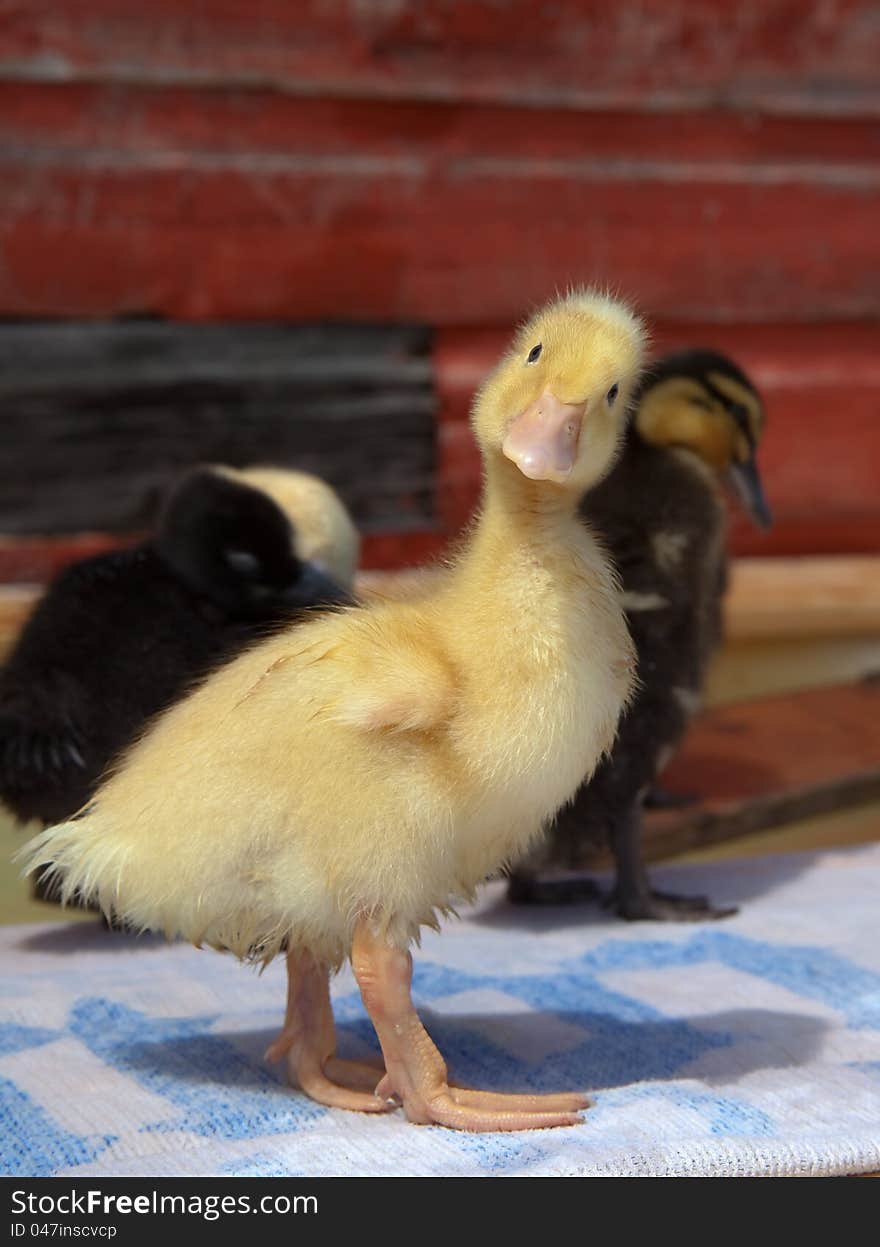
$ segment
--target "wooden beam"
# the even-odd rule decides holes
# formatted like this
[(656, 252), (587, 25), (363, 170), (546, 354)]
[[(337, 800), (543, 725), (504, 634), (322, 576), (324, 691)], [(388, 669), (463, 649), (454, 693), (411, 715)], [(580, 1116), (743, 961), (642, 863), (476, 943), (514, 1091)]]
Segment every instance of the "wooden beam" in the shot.
[(13, 644), (42, 590), (41, 586), (24, 584), (12, 585), (0, 585), (0, 663)]
[(791, 638), (844, 636), (865, 637), (880, 635), (880, 557), (805, 557), (794, 559), (766, 558), (742, 558), (734, 561), (725, 608), (726, 635), (731, 642), (764, 640), (782, 636)]
[[(22, 583), (45, 584), (70, 563), (136, 542), (142, 535), (137, 533), (115, 534), (86, 532), (67, 534), (63, 536), (30, 536), (20, 537), (0, 535), (0, 594), (7, 587)], [(382, 578), (389, 575), (389, 570), (419, 569), (445, 552), (449, 544), (449, 535), (431, 529), (367, 533), (361, 537), (361, 567)]]
[[(843, 811), (880, 800), (880, 681), (840, 684), (708, 709), (696, 719), (683, 746), (663, 775), (664, 788), (693, 797), (692, 803), (676, 809), (652, 810), (646, 814), (643, 840), (645, 860), (657, 862), (817, 816)], [(608, 849), (585, 844), (579, 866), (587, 870), (611, 865)]]
[[(736, 559), (732, 561), (730, 584), (725, 603), (725, 641), (732, 643), (774, 640), (837, 637), (865, 638), (880, 634), (880, 557), (803, 558)], [(420, 573), (406, 570), (399, 572), (372, 572), (361, 575), (362, 588), (368, 592), (406, 594), (418, 587)]]
[(201, 6), (174, 0), (30, 0), (7, 17), (0, 33), (0, 71), (8, 78), (66, 82), (88, 80), (121, 83), (185, 84), (211, 88), (268, 86), (300, 96), (327, 94), (363, 97), (489, 101), (531, 107), (733, 108), (863, 115), (880, 111), (877, 71), (880, 49), (875, 6), (868, 0), (740, 0), (733, 19), (727, 0), (645, 0), (626, 6), (560, 0), (552, 5), (510, 0), (501, 8), (491, 0), (460, 4), (429, 0), (414, 4), (390, 4), (385, 0), (264, 0), (255, 8), (224, 0)]
[(673, 791), (696, 794), (698, 800), (691, 806), (676, 810), (652, 811), (648, 816), (645, 841), (648, 860), (656, 860), (808, 817), (880, 799), (880, 681), (874, 680), (852, 685), (839, 685), (715, 708), (698, 717), (682, 749), (665, 773), (662, 781)]
[(705, 322), (856, 319), (880, 317), (880, 288), (876, 280), (876, 203), (880, 180), (880, 131), (865, 119), (805, 121), (710, 112), (695, 115), (537, 111), (463, 104), (300, 99), (278, 94), (0, 82), (0, 314), (31, 317), (145, 312), (185, 319), (388, 320), (432, 324), (505, 324), (570, 281), (606, 282), (630, 294), (651, 316)]
[[(871, 637), (880, 631), (880, 558), (741, 559), (733, 562), (730, 589), (726, 605), (725, 629), (727, 640), (735, 643), (770, 639), (842, 636)], [(41, 560), (37, 542), (0, 538), (0, 627), (17, 628), (41, 589), (36, 585), (2, 584), (4, 571), (20, 568), (20, 574), (55, 573), (69, 562), (114, 547), (118, 542), (96, 534), (83, 534), (79, 538), (45, 543)], [(359, 582), (361, 592), (397, 596), (418, 587), (419, 570), (392, 571), (366, 570), (370, 563), (379, 564), (382, 560), (377, 557), (367, 560)], [(402, 543), (405, 553), (424, 562), (440, 552), (436, 536), (415, 534), (410, 544), (391, 534), (374, 538), (375, 543), (385, 543), (399, 566)]]

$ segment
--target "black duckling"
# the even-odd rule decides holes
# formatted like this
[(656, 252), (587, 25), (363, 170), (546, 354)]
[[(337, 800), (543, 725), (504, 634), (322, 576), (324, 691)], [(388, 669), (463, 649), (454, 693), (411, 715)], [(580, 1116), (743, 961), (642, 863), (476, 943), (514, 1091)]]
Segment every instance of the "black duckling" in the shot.
[(639, 688), (622, 718), (614, 749), (557, 819), (542, 847), (510, 876), (509, 895), (516, 902), (555, 903), (595, 895), (595, 885), (585, 878), (542, 876), (541, 871), (576, 867), (584, 843), (610, 843), (618, 872), (612, 900), (620, 916), (629, 919), (694, 920), (731, 914), (733, 909), (714, 909), (704, 897), (681, 897), (655, 892), (650, 885), (641, 852), (641, 809), (652, 798), (656, 778), (680, 742), (699, 702), (708, 662), (721, 641), (721, 607), (727, 581), (726, 514), (721, 485), (731, 481), (756, 524), (767, 528), (772, 521), (755, 458), (766, 415), (754, 385), (730, 359), (709, 350), (692, 350), (666, 356), (647, 372), (635, 399), (635, 412), (620, 458), (609, 476), (583, 500), (582, 514), (607, 543), (622, 580), (629, 627), (637, 649)]
[(51, 823), (70, 817), (89, 800), (111, 760), (142, 731), (148, 721), (214, 668), (275, 627), (309, 609), (349, 601), (348, 589), (357, 558), (358, 534), (337, 496), (324, 482), (305, 474), (269, 469), (242, 471), (204, 466), (187, 474), (169, 495), (153, 537), (142, 545), (84, 560), (63, 571), (37, 605), (0, 675), (0, 798), (19, 820)]

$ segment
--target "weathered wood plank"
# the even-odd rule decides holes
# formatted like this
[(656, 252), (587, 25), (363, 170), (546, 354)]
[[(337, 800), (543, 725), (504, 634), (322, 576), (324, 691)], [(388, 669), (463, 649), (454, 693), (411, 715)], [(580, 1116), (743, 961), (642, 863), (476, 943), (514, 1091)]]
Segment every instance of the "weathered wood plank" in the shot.
[[(776, 519), (772, 531), (761, 533), (733, 511), (731, 543), (735, 553), (761, 555), (872, 553), (880, 552), (880, 338), (875, 324), (748, 326), (658, 326), (653, 336), (656, 353), (682, 346), (707, 345), (731, 354), (754, 378), (765, 397), (769, 419), (759, 458)], [(474, 506), (479, 489), (480, 467), (465, 420), (473, 393), (507, 341), (508, 332), (469, 329), (442, 331), (435, 338), (434, 357), (441, 421), (439, 447), (441, 479), (437, 502), (450, 529), (463, 522)]]
[(187, 319), (414, 320), (426, 323), (508, 323), (561, 284), (603, 280), (633, 295), (652, 315), (681, 320), (821, 320), (880, 316), (875, 216), (880, 177), (880, 127), (865, 121), (807, 123), (723, 115), (643, 117), (452, 106), (299, 100), (265, 94), (7, 85), (0, 89), (0, 314), (27, 316), (153, 312)]
[(419, 330), (329, 329), (244, 326), (202, 327), (126, 322), (111, 324), (12, 326), (0, 328), (0, 397), (3, 403), (3, 436), (0, 440), (0, 532), (11, 534), (138, 530), (150, 524), (160, 492), (171, 474), (201, 460), (241, 465), (263, 461), (295, 465), (326, 477), (339, 491), (365, 529), (423, 529), (433, 524), (434, 456), (434, 404), (427, 335)]
[[(373, 566), (410, 565), (435, 552), (471, 513), (479, 488), (479, 464), (466, 417), (473, 393), (507, 338), (501, 331), (457, 331), (438, 334), (432, 361), (427, 360), (420, 332), (305, 329), (171, 326), (137, 322), (112, 326), (6, 326), (0, 333), (0, 395), (4, 402), (0, 531), (49, 533), (93, 527), (138, 528), (148, 522), (156, 487), (170, 469), (198, 458), (271, 459), (290, 456), (333, 478), (375, 536), (368, 553)], [(770, 418), (762, 459), (778, 522), (770, 534), (759, 534), (737, 520), (732, 547), (741, 554), (873, 553), (880, 549), (880, 458), (876, 418), (880, 397), (880, 372), (873, 325), (806, 327), (658, 328), (656, 349), (703, 341), (730, 352), (750, 370), (765, 392)], [(55, 564), (45, 548), (27, 553), (6, 554), (5, 579), (44, 578)], [(433, 363), (441, 417), (435, 454), (431, 420)], [(366, 457), (359, 452), (366, 422), (370, 426)], [(132, 434), (131, 447), (121, 441), (123, 426)], [(323, 371), (330, 389), (317, 384)]]
[(38, 585), (22, 584), (0, 584), (0, 664), (12, 647), (29, 615), (42, 590)]
[[(880, 558), (836, 557), (832, 559), (739, 559), (733, 561), (730, 587), (725, 604), (725, 636), (728, 643), (834, 637), (864, 637), (880, 633)], [(119, 546), (120, 539), (98, 534), (81, 534), (63, 539), (0, 538), (0, 630), (16, 631), (44, 583), (69, 563)], [(402, 547), (425, 563), (436, 553), (436, 535), (428, 534), (376, 535), (367, 538), (363, 569), (401, 566), (400, 557), (379, 558), (383, 544), (388, 543), (387, 555), (398, 556)], [(366, 595), (402, 597), (418, 587), (424, 571), (361, 570), (357, 590)]]
[(100, 80), (218, 87), (268, 85), (292, 93), (503, 102), (527, 106), (694, 108), (713, 106), (862, 114), (880, 111), (880, 42), (875, 5), (866, 0), (740, 0), (733, 12), (727, 0), (639, 0), (623, 5), (568, 0), (453, 3), (443, 0), (406, 4), (375, 0), (265, 0), (247, 7), (233, 0), (201, 4), (172, 0), (31, 0), (7, 15), (0, 36), (0, 70), (5, 76), (51, 81)]
[[(724, 637), (731, 645), (757, 641), (835, 638), (862, 638), (880, 634), (880, 557), (837, 556), (832, 558), (757, 559), (739, 558), (732, 561), (729, 587), (725, 599)], [(361, 590), (402, 597), (418, 587), (423, 573), (419, 571), (373, 572), (360, 577)]]
[(433, 378), (426, 331), (419, 328), (341, 325), (335, 327), (227, 324), (212, 326), (170, 325), (165, 322), (137, 321), (8, 324), (0, 326), (0, 399), (26, 394), (31, 396), (62, 391), (112, 391), (118, 388), (158, 387), (194, 384), (315, 387), (321, 389), (355, 386), (362, 392), (408, 392), (429, 389)]
[[(9, 587), (24, 584), (43, 585), (70, 563), (137, 541), (141, 534), (74, 533), (61, 536), (13, 537), (0, 534), (0, 595)], [(418, 569), (444, 553), (448, 545), (448, 535), (433, 529), (404, 529), (390, 532), (368, 532), (363, 535), (361, 545), (361, 566), (365, 569), (379, 569), (380, 576), (386, 574), (385, 569)]]
[(814, 815), (880, 798), (880, 681), (874, 680), (855, 685), (840, 685), (717, 708), (701, 715), (680, 752), (662, 778), (671, 790), (696, 794), (696, 804), (679, 810), (653, 811), (648, 815), (645, 840), (648, 860), (655, 860)]
[(731, 641), (754, 641), (783, 636), (795, 638), (880, 636), (880, 557), (837, 556), (833, 557), (765, 558), (741, 558), (734, 560), (725, 605), (725, 637)]
[[(865, 681), (858, 684), (838, 684), (713, 708), (699, 715), (681, 749), (663, 775), (663, 785), (671, 791), (694, 797), (692, 805), (646, 812), (643, 840), (645, 861), (655, 862), (808, 818), (859, 806), (880, 799), (880, 681)], [(579, 867), (588, 870), (611, 865), (610, 852), (585, 843)]]
[(190, 158), (195, 165), (272, 171), (295, 165), (368, 174), (377, 162), (415, 174), (429, 173), (432, 159), (467, 174), (480, 159), (514, 163), (526, 171), (572, 162), (574, 173), (601, 175), (619, 178), (633, 167), (647, 177), (687, 180), (703, 166), (724, 180), (789, 182), (799, 177), (856, 182), (870, 176), (859, 168), (880, 155), (880, 133), (874, 118), (742, 115), (717, 109), (653, 114), (630, 110), (580, 112), (549, 108), (538, 111), (473, 103), (298, 98), (261, 90), (214, 92), (174, 87), (105, 86), (99, 83), (7, 82), (0, 73), (0, 135), (13, 147), (17, 135), (46, 146), (32, 153), (35, 161), (62, 163), (80, 154), (94, 167), (178, 168)]

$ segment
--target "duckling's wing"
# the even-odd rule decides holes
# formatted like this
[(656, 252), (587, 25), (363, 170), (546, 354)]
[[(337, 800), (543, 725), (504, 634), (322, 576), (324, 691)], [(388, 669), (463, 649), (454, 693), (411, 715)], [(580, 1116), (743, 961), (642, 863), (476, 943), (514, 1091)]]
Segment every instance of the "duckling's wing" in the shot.
[(310, 651), (282, 653), (268, 666), (245, 695), (244, 701), (269, 690), (276, 679), (302, 680), (305, 667), (322, 665), (325, 717), (331, 721), (368, 732), (385, 731), (399, 732), (432, 730), (448, 720), (456, 700), (456, 684), (453, 668), (426, 629), (386, 619), (378, 627), (369, 619), (353, 619), (332, 646), (316, 646)]
[(455, 687), (451, 674), (443, 662), (435, 657), (427, 654), (398, 655), (392, 667), (379, 654), (374, 667), (364, 673), (363, 679), (338, 702), (333, 713), (335, 721), (370, 732), (381, 731), (403, 732), (428, 731), (437, 728), (449, 719), (455, 699)]

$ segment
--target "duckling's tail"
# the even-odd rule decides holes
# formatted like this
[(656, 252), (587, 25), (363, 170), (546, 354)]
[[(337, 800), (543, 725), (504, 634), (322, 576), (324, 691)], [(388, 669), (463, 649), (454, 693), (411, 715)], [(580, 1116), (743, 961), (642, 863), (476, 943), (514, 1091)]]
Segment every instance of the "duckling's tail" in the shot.
[(13, 860), (23, 864), (22, 876), (38, 874), (42, 883), (56, 889), (63, 906), (75, 900), (100, 909), (109, 920), (118, 913), (119, 881), (126, 854), (126, 845), (108, 835), (93, 801), (67, 821), (45, 829), (29, 840), (14, 856)]
[(136, 834), (140, 829), (123, 820), (100, 795), (67, 821), (38, 832), (15, 856), (25, 875), (39, 874), (40, 880), (57, 888), (63, 906), (75, 902), (101, 911), (109, 923), (139, 933), (147, 930), (164, 934), (167, 939), (182, 937), (198, 946), (205, 944), (230, 950), (240, 958), (266, 962), (281, 949), (288, 933), (280, 915), (269, 921), (254, 916), (236, 873), (221, 872), (221, 878), (205, 885), (203, 859), (184, 852), (189, 842), (181, 838), (177, 853), (169, 856), (155, 836)]

